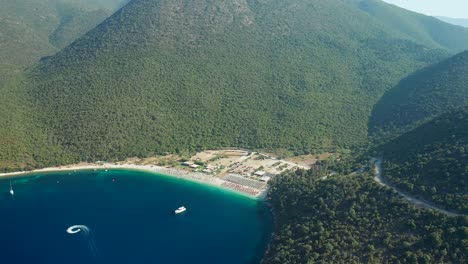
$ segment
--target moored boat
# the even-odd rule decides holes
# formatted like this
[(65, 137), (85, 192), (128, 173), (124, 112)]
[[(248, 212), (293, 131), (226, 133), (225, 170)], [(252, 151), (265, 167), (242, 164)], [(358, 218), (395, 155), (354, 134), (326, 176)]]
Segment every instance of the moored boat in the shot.
[(186, 211), (186, 208), (183, 206), (180, 207), (173, 212), (176, 214), (178, 214)]

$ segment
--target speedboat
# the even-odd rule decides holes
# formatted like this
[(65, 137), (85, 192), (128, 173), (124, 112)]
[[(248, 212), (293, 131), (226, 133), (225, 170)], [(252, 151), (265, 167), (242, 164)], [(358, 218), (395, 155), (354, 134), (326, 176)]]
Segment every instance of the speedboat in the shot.
[(14, 193), (14, 189), (13, 191), (11, 180), (10, 183), (10, 193), (13, 197)]
[(180, 207), (174, 211), (176, 213), (174, 214), (179, 214), (186, 211), (186, 208), (183, 206)]

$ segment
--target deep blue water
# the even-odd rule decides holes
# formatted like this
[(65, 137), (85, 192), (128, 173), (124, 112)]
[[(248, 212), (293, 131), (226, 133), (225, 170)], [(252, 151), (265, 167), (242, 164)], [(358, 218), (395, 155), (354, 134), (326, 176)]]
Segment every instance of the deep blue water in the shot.
[[(22, 263), (73, 264), (78, 263), (175, 263), (224, 263), (229, 264), (258, 263), (267, 247), (272, 230), (272, 215), (264, 203), (216, 188), (175, 178), (128, 170), (111, 170), (107, 171), (87, 171), (51, 173), (12, 179), (15, 196), (9, 194), (9, 179), (0, 178), (0, 263)], [(88, 236), (83, 232), (69, 235), (65, 230), (72, 225), (85, 225), (91, 230)], [(176, 216), (172, 211), (183, 205), (189, 210)], [(97, 250), (91, 249), (93, 244)]]

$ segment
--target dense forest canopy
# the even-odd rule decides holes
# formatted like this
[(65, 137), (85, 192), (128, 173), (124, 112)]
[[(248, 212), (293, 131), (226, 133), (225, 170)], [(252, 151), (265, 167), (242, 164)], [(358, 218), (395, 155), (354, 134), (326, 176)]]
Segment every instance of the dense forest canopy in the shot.
[(30, 66), (38, 61), (41, 57), (50, 55), (67, 46), (73, 41), (93, 28), (107, 18), (123, 4), (128, 0), (43, 0), (39, 1), (35, 0), (2, 0), (0, 12), (0, 88), (11, 76), (19, 73), (26, 67)]
[(389, 26), (404, 38), (410, 39), (424, 45), (431, 47), (439, 47), (444, 48), (456, 53), (462, 52), (467, 49), (466, 44), (468, 39), (465, 33), (468, 29), (454, 26), (450, 24), (443, 22), (436, 18), (412, 12), (379, 0), (356, 0), (359, 4), (360, 8), (378, 20), (382, 21), (387, 26)]
[[(52, 160), (47, 156), (57, 152), (49, 149), (58, 149), (50, 141), (35, 121), (34, 111), (30, 106), (30, 99), (26, 97), (25, 92), (18, 83), (22, 81), (22, 76), (15, 80), (11, 80), (21, 74), (24, 69), (38, 62), (41, 57), (51, 55), (92, 29), (128, 1), (122, 0), (2, 0), (0, 11), (0, 92), (1, 96), (0, 111), (0, 160), (2, 160), (0, 167), (15, 167), (26, 168), (29, 164), (42, 163), (43, 159)], [(42, 164), (57, 164), (56, 162)]]
[(324, 179), (331, 171), (323, 165), (320, 170), (300, 171), (275, 178), (271, 186), (269, 198), (277, 217), (278, 225), (271, 247), (263, 263), (287, 264), (292, 263), (465, 263), (468, 259), (466, 240), (468, 236), (468, 217), (449, 217), (433, 211), (414, 207), (392, 190), (381, 186), (372, 180), (372, 175), (365, 172), (352, 175), (335, 174)]
[(381, 148), (384, 155), (384, 177), (400, 188), (412, 194), (419, 195), (425, 199), (445, 208), (466, 214), (468, 214), (468, 107), (442, 115), (412, 131), (407, 133), (387, 144)]
[[(0, 14), (0, 171), (11, 171), (86, 161), (113, 160), (169, 153), (182, 153), (210, 148), (237, 147), (283, 150), (297, 154), (344, 149), (376, 150), (371, 155), (384, 154), (384, 176), (402, 190), (451, 210), (467, 214), (468, 140), (468, 50), (468, 30), (376, 0), (132, 0), (2, 0)], [(368, 156), (355, 154), (317, 163), (311, 170), (290, 172), (272, 179), (269, 200), (277, 218), (277, 230), (263, 263), (468, 263), (468, 217), (453, 217), (411, 205), (393, 191), (374, 182)]]
[[(93, 30), (54, 56), (43, 60), (10, 88), (24, 100), (27, 118), (17, 119), (22, 127), (35, 127), (34, 140), (26, 137), (24, 145), (38, 145), (27, 151), (27, 167), (33, 167), (86, 160), (117, 159), (135, 155), (145, 156), (174, 151), (231, 146), (255, 148), (287, 148), (299, 154), (318, 149), (332, 149), (365, 145), (367, 141), (367, 122), (374, 104), (382, 94), (409, 73), (447, 57), (453, 49), (433, 39), (404, 37), (403, 28), (371, 15), (355, 1), (244, 1), (196, 1), (134, 0)], [(468, 42), (463, 42), (468, 32), (436, 20), (453, 37), (453, 41), (468, 48)], [(25, 165), (24, 158), (0, 162), (11, 169)], [(400, 16), (408, 18), (405, 23), (412, 23), (417, 14), (401, 10)], [(45, 157), (39, 153), (41, 144), (57, 150)], [(419, 23), (413, 25), (423, 32), (431, 26)], [(9, 157), (25, 156), (24, 152)], [(380, 9), (393, 7), (383, 4)], [(33, 120), (36, 124), (24, 123)]]
[(387, 92), (375, 106), (370, 123), (371, 132), (380, 136), (393, 137), (411, 129), (432, 118), (451, 110), (468, 105), (468, 51), (465, 51), (439, 63), (428, 67), (417, 72), (404, 79), (394, 88)]

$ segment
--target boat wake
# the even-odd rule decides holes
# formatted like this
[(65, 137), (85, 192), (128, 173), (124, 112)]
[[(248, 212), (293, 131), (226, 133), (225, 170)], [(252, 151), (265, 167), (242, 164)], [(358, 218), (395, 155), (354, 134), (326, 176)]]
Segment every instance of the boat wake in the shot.
[(71, 234), (75, 234), (82, 233), (83, 237), (86, 241), (88, 246), (89, 251), (93, 257), (97, 257), (98, 255), (98, 250), (96, 245), (94, 239), (91, 229), (84, 225), (74, 225), (69, 227), (66, 231), (67, 233)]

